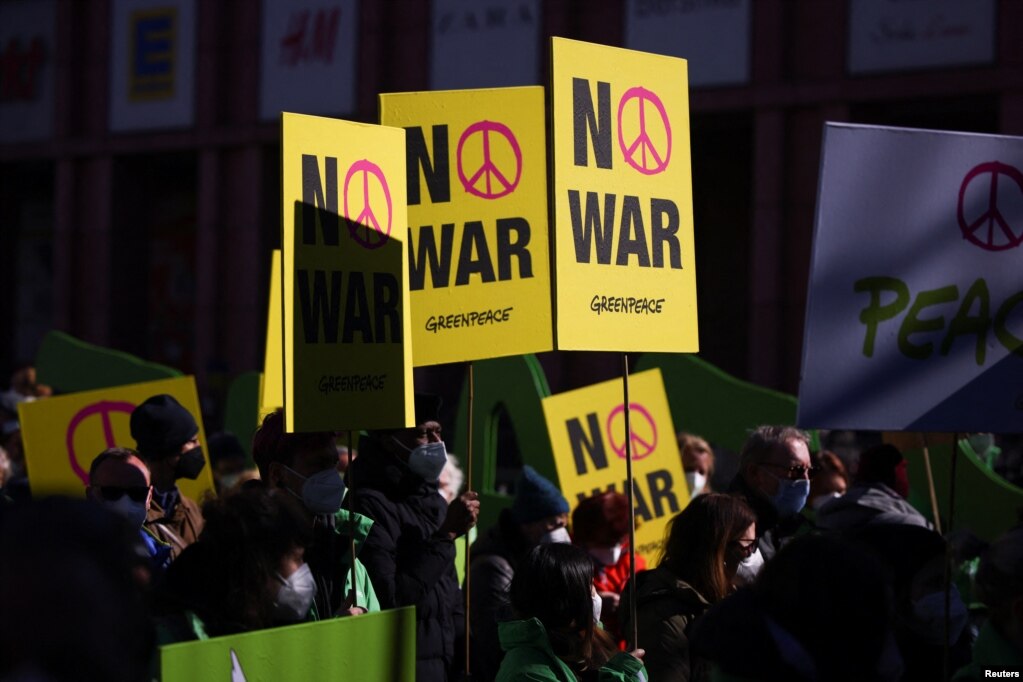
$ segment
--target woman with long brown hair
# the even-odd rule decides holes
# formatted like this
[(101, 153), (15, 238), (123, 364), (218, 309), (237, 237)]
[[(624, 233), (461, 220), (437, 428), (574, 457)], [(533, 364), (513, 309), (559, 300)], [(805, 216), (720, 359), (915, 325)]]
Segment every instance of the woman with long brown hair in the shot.
[[(644, 663), (652, 680), (678, 680), (686, 682), (709, 679), (709, 669), (699, 661), (694, 661), (689, 652), (689, 629), (694, 620), (712, 605), (731, 593), (738, 564), (756, 549), (755, 514), (744, 501), (728, 495), (711, 493), (695, 497), (684, 510), (673, 519), (666, 538), (663, 556), (658, 568), (636, 575), (636, 613), (639, 642), (646, 652)], [(620, 612), (627, 621), (631, 610), (627, 600), (630, 591), (625, 587)], [(625, 623), (624, 631), (632, 633), (631, 621)]]

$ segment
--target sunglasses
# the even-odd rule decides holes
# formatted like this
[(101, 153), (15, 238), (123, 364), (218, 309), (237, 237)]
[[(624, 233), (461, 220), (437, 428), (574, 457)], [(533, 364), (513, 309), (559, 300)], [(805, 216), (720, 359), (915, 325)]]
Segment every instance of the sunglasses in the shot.
[(762, 466), (772, 467), (784, 471), (784, 477), (790, 480), (796, 480), (813, 478), (820, 470), (820, 467), (812, 466), (808, 467), (800, 465), (791, 466), (787, 466), (764, 462)]
[(755, 538), (751, 540), (746, 540), (742, 539), (733, 541), (731, 544), (738, 548), (738, 554), (744, 558), (750, 557), (757, 549), (759, 545), (759, 538)]
[(102, 497), (107, 501), (114, 502), (118, 500), (124, 495), (128, 495), (131, 500), (135, 502), (144, 502), (147, 498), (150, 488), (147, 486), (133, 486), (129, 487), (111, 486), (99, 486), (99, 490)]

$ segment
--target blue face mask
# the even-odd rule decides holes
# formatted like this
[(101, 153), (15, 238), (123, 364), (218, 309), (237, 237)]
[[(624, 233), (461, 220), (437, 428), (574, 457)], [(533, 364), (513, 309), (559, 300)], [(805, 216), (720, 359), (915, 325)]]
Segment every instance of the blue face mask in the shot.
[(392, 437), (393, 442), (409, 453), (407, 466), (425, 481), (432, 482), (438, 481), (441, 473), (447, 461), (447, 453), (445, 444), (441, 441), (422, 444), (410, 449), (399, 440)]
[(778, 481), (778, 489), (770, 501), (780, 516), (784, 518), (796, 515), (803, 509), (809, 495), (810, 487), (810, 482), (806, 479), (791, 480), (786, 478), (779, 478), (769, 473), (774, 478)]

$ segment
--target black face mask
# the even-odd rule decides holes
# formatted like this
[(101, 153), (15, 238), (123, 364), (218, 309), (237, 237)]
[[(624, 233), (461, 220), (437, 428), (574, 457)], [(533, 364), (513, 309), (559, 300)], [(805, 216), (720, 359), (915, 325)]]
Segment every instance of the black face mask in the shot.
[(203, 455), (202, 448), (197, 446), (182, 453), (175, 467), (174, 474), (175, 480), (184, 478), (192, 480), (196, 479), (205, 466), (205, 461)]

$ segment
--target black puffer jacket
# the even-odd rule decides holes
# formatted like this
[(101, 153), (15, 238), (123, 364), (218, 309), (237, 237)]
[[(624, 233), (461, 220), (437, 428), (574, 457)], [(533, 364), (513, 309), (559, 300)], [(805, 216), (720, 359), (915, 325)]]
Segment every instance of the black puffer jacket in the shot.
[(437, 482), (425, 482), (403, 463), (365, 437), (360, 444), (359, 454), (350, 467), (350, 492), (344, 503), (355, 511), (373, 519), (374, 523), (359, 557), (366, 568), (383, 609), (414, 605), (416, 609), (417, 630), (416, 651), (416, 679), (420, 682), (442, 682), (457, 675), (463, 655), (456, 656), (456, 641), (462, 641), (464, 633), (464, 606), (454, 566), (455, 552), (454, 542), (436, 535), (447, 514), (447, 502), (438, 492)]

